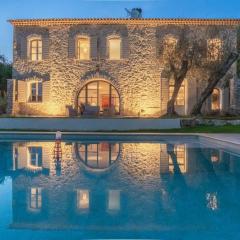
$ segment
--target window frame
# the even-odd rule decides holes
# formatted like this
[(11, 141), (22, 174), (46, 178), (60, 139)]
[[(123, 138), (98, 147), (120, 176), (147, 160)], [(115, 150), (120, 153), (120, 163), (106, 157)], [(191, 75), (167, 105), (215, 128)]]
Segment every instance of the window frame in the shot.
[[(182, 84), (180, 88), (175, 102), (175, 106), (180, 107), (185, 107), (186, 105), (186, 86), (185, 79), (182, 83)], [(169, 101), (172, 96), (174, 89), (174, 80), (171, 80), (170, 78), (169, 83), (168, 89), (169, 97)], [(182, 88), (184, 90), (182, 90), (184, 94), (183, 100), (182, 97), (180, 100), (179, 98), (179, 94), (181, 91)], [(184, 104), (179, 104), (179, 101), (184, 101)], [(172, 91), (169, 89), (173, 88), (173, 90)]]
[[(32, 62), (41, 62), (43, 59), (43, 44), (42, 37), (40, 36), (30, 36), (29, 38), (28, 36), (27, 42), (28, 48), (27, 52), (28, 50), (28, 60)], [(36, 49), (36, 53), (31, 52), (33, 51), (33, 46), (32, 47), (33, 42), (37, 42), (37, 46), (35, 47), (34, 48)], [(36, 59), (33, 59), (33, 54), (37, 55), (36, 56)], [(39, 44), (41, 41), (41, 46), (39, 46)]]
[[(108, 36), (107, 39), (107, 52), (108, 60), (113, 61), (117, 61), (122, 60), (122, 37), (118, 35), (110, 35), (112, 36)], [(119, 40), (119, 58), (113, 58), (109, 57), (111, 56), (110, 42), (113, 40)]]
[[(207, 39), (207, 60), (210, 62), (216, 62), (221, 60), (222, 59), (223, 51), (223, 40), (220, 38), (214, 37), (216, 38), (213, 38)], [(213, 48), (216, 48), (218, 52), (217, 53), (217, 58), (214, 53), (212, 53)], [(212, 46), (215, 44), (217, 43), (220, 45), (218, 46)]]
[[(77, 60), (82, 61), (90, 61), (91, 59), (91, 38), (89, 36), (85, 35), (77, 35), (75, 41), (75, 56)], [(79, 42), (81, 42), (81, 40), (87, 40), (88, 42), (88, 58), (84, 59), (86, 58), (81, 59), (81, 47)]]
[[(32, 169), (42, 169), (43, 159), (43, 148), (40, 146), (29, 146), (27, 149), (27, 153), (28, 167)], [(32, 159), (33, 159), (32, 157), (34, 153), (36, 157), (36, 164), (32, 164)], [(33, 149), (36, 151), (34, 152), (30, 151)], [(41, 162), (41, 167), (40, 165)], [(40, 149), (40, 153), (39, 151)], [(41, 156), (41, 160), (40, 158)]]
[[(35, 80), (37, 81), (30, 81), (28, 84), (28, 103), (42, 103), (43, 101), (43, 81), (39, 80)], [(33, 100), (33, 96), (32, 85), (34, 84), (36, 85), (35, 89), (36, 93), (34, 94), (36, 94), (35, 98), (37, 99)], [(41, 95), (39, 94), (40, 92), (41, 94)]]

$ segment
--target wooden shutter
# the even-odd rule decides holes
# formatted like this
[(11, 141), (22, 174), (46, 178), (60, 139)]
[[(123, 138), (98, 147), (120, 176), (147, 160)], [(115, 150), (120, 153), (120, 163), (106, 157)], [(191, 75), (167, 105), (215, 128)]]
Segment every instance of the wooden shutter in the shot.
[[(90, 47), (91, 59), (96, 60), (98, 57), (98, 45), (100, 44), (99, 40), (97, 36), (91, 36), (90, 41)], [(100, 45), (99, 48), (100, 50)]]
[(107, 53), (107, 48), (108, 42), (107, 44), (108, 39), (104, 36), (103, 35), (100, 39), (100, 58), (102, 59), (106, 59), (108, 54)]
[(129, 45), (128, 36), (124, 36), (122, 37), (121, 46), (121, 58), (128, 58), (129, 56)]
[(18, 80), (18, 101), (19, 103), (23, 103), (27, 102), (27, 83), (23, 80)]
[(21, 47), (20, 50), (21, 48), (20, 53), (21, 59), (26, 60), (27, 60), (27, 41), (26, 37), (22, 37), (20, 41), (21, 41), (20, 45), (21, 43)]
[(71, 33), (69, 36), (68, 54), (69, 58), (74, 58), (76, 57), (75, 54), (76, 56), (75, 51), (76, 48), (75, 43), (75, 38)]
[(43, 93), (42, 91), (43, 97), (43, 102), (47, 102), (50, 101), (50, 86), (51, 88), (50, 83), (50, 81), (43, 81)]
[(49, 57), (49, 36), (47, 35), (45, 36), (43, 36), (42, 39), (42, 52), (43, 50), (42, 55), (43, 59), (48, 59)]

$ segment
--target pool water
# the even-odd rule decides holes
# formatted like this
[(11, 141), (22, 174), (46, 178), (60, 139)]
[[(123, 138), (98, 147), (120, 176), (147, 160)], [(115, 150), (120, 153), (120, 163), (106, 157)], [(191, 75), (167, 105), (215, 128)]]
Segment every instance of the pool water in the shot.
[(53, 136), (32, 136), (30, 137), (8, 136), (0, 138), (0, 239), (84, 239), (88, 238), (135, 239), (143, 238), (162, 239), (240, 239), (240, 156), (237, 151), (216, 142), (210, 141), (206, 138), (165, 136), (148, 138), (141, 136), (134, 137), (114, 136), (101, 137), (97, 136), (80, 136), (64, 137), (62, 142), (55, 142)]

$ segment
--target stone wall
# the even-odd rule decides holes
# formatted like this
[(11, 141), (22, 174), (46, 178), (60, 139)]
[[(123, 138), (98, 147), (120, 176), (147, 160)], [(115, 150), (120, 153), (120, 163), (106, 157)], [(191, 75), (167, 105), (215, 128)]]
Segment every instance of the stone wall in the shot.
[[(165, 25), (150, 24), (146, 25), (134, 25), (129, 25), (53, 25), (46, 27), (37, 26), (25, 27), (15, 27), (14, 36), (14, 51), (13, 78), (17, 80), (16, 84), (18, 93), (17, 102), (18, 108), (12, 109), (12, 114), (31, 115), (38, 115), (45, 116), (49, 115), (58, 116), (67, 116), (66, 106), (76, 107), (76, 100), (80, 89), (89, 81), (104, 79), (114, 85), (120, 94), (120, 113), (124, 116), (145, 116), (158, 117), (166, 112), (166, 106), (169, 96), (168, 87), (168, 79), (161, 73), (164, 69), (163, 63), (159, 56), (159, 48), (162, 37), (169, 33), (178, 34), (178, 30), (179, 26), (170, 27)], [(201, 80), (201, 72), (194, 71), (189, 73), (187, 77), (185, 95), (186, 100), (185, 107), (177, 109), (181, 114), (188, 114), (196, 101), (198, 96), (197, 89), (201, 89), (201, 83), (198, 87), (197, 83)], [(80, 61), (75, 58), (75, 45), (74, 36), (79, 35), (90, 35), (91, 43), (91, 60), (87, 61)], [(28, 60), (27, 51), (27, 38), (32, 35), (41, 35), (43, 40), (43, 60), (39, 62), (33, 62)], [(107, 59), (108, 50), (107, 49), (106, 38), (111, 35), (117, 35), (121, 37), (122, 43), (121, 60), (111, 61)], [(27, 83), (33, 79), (43, 81), (43, 101), (40, 103), (29, 103), (27, 99)], [(230, 88), (231, 94), (231, 107), (236, 108), (240, 99), (240, 95), (238, 90), (239, 81), (236, 81), (234, 74)], [(199, 38), (204, 38), (211, 37), (206, 27), (196, 26), (192, 26), (190, 31), (197, 31)], [(236, 32), (234, 27), (226, 27), (219, 27), (219, 35), (229, 30), (234, 49), (236, 40)], [(99, 38), (100, 52), (97, 52), (97, 38)], [(100, 72), (96, 71), (98, 63), (100, 66)]]

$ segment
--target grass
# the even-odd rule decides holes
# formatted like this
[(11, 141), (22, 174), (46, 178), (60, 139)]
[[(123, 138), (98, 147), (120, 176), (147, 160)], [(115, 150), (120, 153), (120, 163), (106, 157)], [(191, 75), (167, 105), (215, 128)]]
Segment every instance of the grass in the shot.
[[(147, 130), (139, 129), (141, 130), (121, 131), (96, 131), (100, 133), (102, 132), (117, 133), (122, 133), (120, 132), (127, 133), (230, 133), (235, 134), (240, 133), (240, 125), (232, 126), (234, 125), (216, 126), (211, 126), (201, 125), (203, 126), (191, 127), (187, 127), (179, 129), (167, 129), (161, 130), (155, 129)], [(12, 131), (25, 132), (29, 131), (36, 132), (47, 132), (45, 133), (52, 132), (57, 132), (54, 130), (33, 130), (29, 129), (21, 130), (13, 129), (9, 129), (7, 130), (0, 130), (0, 132), (3, 131)], [(78, 132), (80, 131), (66, 131), (62, 130), (62, 132)], [(81, 132), (85, 132), (83, 131), (82, 131)]]

